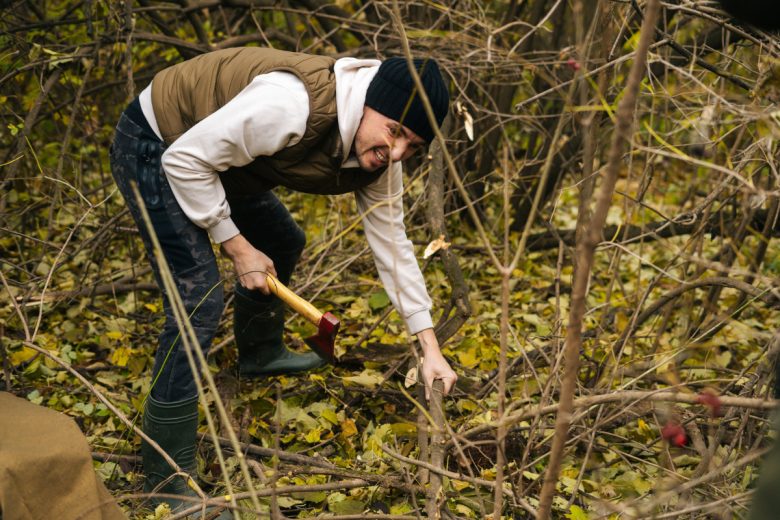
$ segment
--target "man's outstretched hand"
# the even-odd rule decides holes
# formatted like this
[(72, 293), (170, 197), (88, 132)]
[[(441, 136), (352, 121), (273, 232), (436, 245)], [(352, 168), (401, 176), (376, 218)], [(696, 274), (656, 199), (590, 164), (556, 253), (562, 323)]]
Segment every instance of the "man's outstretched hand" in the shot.
[(433, 329), (429, 328), (419, 332), (417, 336), (420, 342), (423, 353), (423, 357), (422, 378), (425, 385), (426, 399), (430, 399), (430, 394), (434, 380), (438, 379), (442, 380), (444, 386), (443, 391), (444, 395), (448, 394), (454, 386), (458, 377), (441, 353), (438, 342)]
[(277, 276), (273, 262), (268, 256), (253, 247), (243, 235), (239, 234), (221, 243), (222, 251), (233, 261), (239, 283), (245, 288), (251, 290), (258, 290), (264, 294), (269, 294), (269, 289), (266, 282), (266, 274)]

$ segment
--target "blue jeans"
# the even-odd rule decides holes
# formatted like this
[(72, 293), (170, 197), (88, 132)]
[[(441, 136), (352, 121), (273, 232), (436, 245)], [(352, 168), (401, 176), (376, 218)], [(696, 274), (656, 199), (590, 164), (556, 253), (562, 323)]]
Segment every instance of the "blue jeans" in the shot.
[[(135, 182), (150, 216), (151, 221), (202, 350), (207, 352), (216, 332), (224, 306), (223, 284), (207, 231), (193, 224), (182, 211), (161, 168), (161, 157), (166, 144), (147, 132), (124, 113), (117, 126), (110, 156), (112, 174), (137, 225), (157, 282), (162, 289), (159, 266), (154, 257), (152, 244), (131, 186)], [(249, 242), (272, 259), (281, 281), (286, 284), (305, 245), (305, 234), (292, 218), (285, 206), (269, 191), (229, 201), (232, 219)], [(159, 338), (155, 358), (152, 396), (160, 402), (172, 402), (190, 398), (197, 394), (197, 390), (168, 297), (163, 290), (165, 323)], [(251, 296), (260, 302), (270, 302), (275, 297), (253, 292)]]

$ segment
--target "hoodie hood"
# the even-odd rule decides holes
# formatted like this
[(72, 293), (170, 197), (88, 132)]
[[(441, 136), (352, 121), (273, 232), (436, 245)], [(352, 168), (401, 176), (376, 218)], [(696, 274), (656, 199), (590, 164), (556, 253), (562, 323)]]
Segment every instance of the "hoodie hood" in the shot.
[(379, 68), (381, 61), (374, 59), (341, 58), (335, 63), (337, 116), (340, 134), (342, 140), (344, 163), (350, 159), (352, 146), (357, 130), (362, 119), (367, 89)]

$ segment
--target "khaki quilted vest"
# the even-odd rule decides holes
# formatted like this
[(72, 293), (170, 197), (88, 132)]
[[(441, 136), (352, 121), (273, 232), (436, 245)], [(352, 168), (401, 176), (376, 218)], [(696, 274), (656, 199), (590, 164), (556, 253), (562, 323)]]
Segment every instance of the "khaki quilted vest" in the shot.
[(262, 48), (247, 47), (219, 50), (204, 54), (165, 69), (155, 75), (152, 85), (152, 102), (158, 125), (164, 140), (169, 145), (190, 128), (224, 105), (250, 83), (255, 76), (274, 71), (285, 71), (295, 74), (304, 84), (308, 92), (310, 107), (306, 130), (300, 142), (269, 157), (259, 157), (246, 166), (226, 170), (219, 175), (229, 200), (268, 190), (280, 185), (298, 191), (320, 194), (334, 194), (350, 192), (369, 184), (379, 177), (383, 171), (367, 172), (358, 168), (342, 169), (343, 147), (337, 122), (336, 89), (333, 58)]

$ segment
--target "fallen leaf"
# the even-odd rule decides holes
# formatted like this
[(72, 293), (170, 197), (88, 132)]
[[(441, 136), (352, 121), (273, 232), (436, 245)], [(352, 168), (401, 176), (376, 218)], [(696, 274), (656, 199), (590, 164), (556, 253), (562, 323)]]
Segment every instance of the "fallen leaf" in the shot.
[(440, 235), (438, 238), (430, 242), (426, 248), (423, 254), (423, 258), (426, 259), (433, 255), (435, 253), (440, 250), (444, 250), (448, 249), (451, 243), (444, 241), (444, 235)]
[(474, 141), (474, 137), (473, 118), (466, 107), (460, 101), (456, 101), (456, 111), (459, 116), (463, 118), (464, 122), (464, 128), (466, 132), (467, 136), (470, 141)]
[(384, 381), (384, 378), (382, 374), (376, 371), (368, 369), (366, 369), (356, 376), (347, 376), (342, 379), (346, 382), (356, 384), (372, 389), (373, 389)]
[(416, 366), (412, 366), (406, 374), (404, 384), (406, 388), (409, 388), (416, 384), (418, 379), (417, 380), (418, 371)]
[(356, 425), (353, 419), (347, 418), (341, 424), (342, 431), (342, 435), (347, 438), (351, 437), (357, 434), (358, 432)]
[(384, 290), (373, 294), (369, 298), (369, 307), (373, 310), (378, 310), (382, 309), (386, 307), (391, 303), (389, 298)]

